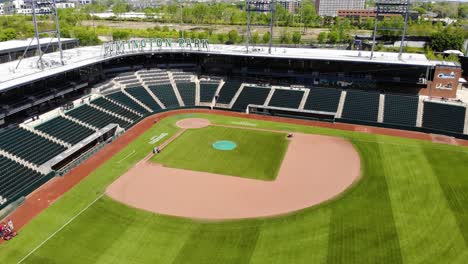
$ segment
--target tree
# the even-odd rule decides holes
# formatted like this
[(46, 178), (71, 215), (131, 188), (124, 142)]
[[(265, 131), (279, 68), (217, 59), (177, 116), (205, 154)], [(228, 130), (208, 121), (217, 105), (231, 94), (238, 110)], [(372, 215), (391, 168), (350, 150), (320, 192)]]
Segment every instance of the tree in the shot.
[(122, 14), (128, 11), (129, 11), (129, 5), (127, 3), (123, 2), (118, 2), (120, 3), (116, 3), (112, 8), (113, 13), (118, 17)]
[(419, 15), (423, 15), (427, 13), (426, 9), (425, 9), (421, 6), (417, 6), (419, 7), (415, 7), (413, 10), (419, 13)]
[(218, 35), (217, 33), (217, 38), (220, 44), (221, 43), (225, 43), (227, 39), (227, 38), (226, 34), (220, 33)]
[(468, 3), (461, 3), (458, 9), (458, 17), (460, 18), (464, 18), (464, 19), (468, 18)]
[(438, 17), (447, 17), (456, 18), (458, 15), (458, 9), (456, 5), (456, 3), (452, 3), (442, 2), (444, 3), (439, 3), (434, 6), (432, 11), (438, 14)]
[(101, 43), (96, 34), (93, 30), (90, 30), (90, 28), (81, 27), (77, 27), (74, 32), (74, 36), (79, 40), (80, 44), (80, 45), (85, 46), (96, 45)]
[(0, 41), (5, 41), (12, 40), (17, 38), (17, 32), (12, 28), (6, 28), (8, 29), (1, 30), (0, 33)]
[(327, 38), (327, 33), (325, 32), (320, 32), (318, 36), (318, 42), (321, 44), (325, 43)]
[(292, 38), (292, 42), (297, 45), (298, 44), (301, 42), (301, 33), (299, 31), (295, 31), (294, 33), (293, 31)]
[(457, 28), (451, 26), (446, 28), (442, 31), (437, 32), (431, 35), (431, 41), (430, 45), (431, 49), (435, 51), (442, 52), (446, 50), (462, 50), (464, 41), (464, 34), (463, 29)]
[(284, 30), (280, 33), (280, 43), (284, 43), (286, 44), (291, 43), (291, 35), (288, 31)]
[(97, 2), (94, 3), (86, 5), (85, 4), (82, 8), (85, 13), (88, 14), (99, 12), (104, 12), (107, 8), (106, 6)]
[(208, 12), (208, 8), (206, 4), (200, 3), (198, 3), (194, 5), (192, 9), (192, 17), (193, 17), (192, 21), (196, 23), (200, 23), (205, 22), (204, 20), (206, 19)]
[[(386, 18), (382, 21), (378, 22), (379, 24), (379, 28), (400, 28), (400, 29), (404, 27), (404, 18), (401, 16), (393, 16), (389, 18)], [(381, 34), (385, 36), (399, 36), (401, 35), (401, 31), (389, 30), (382, 30), (384, 31), (379, 31), (379, 34)]]
[(236, 43), (240, 40), (240, 36), (238, 32), (239, 31), (232, 29), (234, 30), (229, 31), (228, 34), (228, 40), (226, 44), (232, 44)]
[(330, 43), (334, 44), (338, 42), (339, 40), (339, 35), (337, 31), (330, 31), (330, 33), (328, 35), (328, 39)]
[(330, 33), (328, 34), (328, 38), (331, 43), (340, 43), (347, 42), (350, 38), (351, 37), (347, 34), (349, 33), (349, 29), (351, 29), (351, 24), (349, 20), (347, 19), (337, 19), (337, 20), (333, 25), (330, 30)]
[(112, 36), (114, 41), (117, 40), (125, 40), (129, 39), (130, 35), (131, 34), (127, 31), (121, 30), (116, 30), (112, 32)]
[(269, 43), (270, 39), (270, 32), (268, 31), (265, 33), (264, 34), (262, 38), (262, 42), (265, 43)]
[(259, 43), (260, 39), (259, 33), (257, 32), (255, 32), (252, 36), (251, 41), (254, 45), (255, 44)]
[(299, 12), (302, 17), (302, 21), (304, 25), (304, 32), (306, 31), (308, 27), (310, 27), (315, 23), (317, 22), (318, 18), (315, 8), (315, 5), (313, 4), (309, 1), (305, 1), (302, 6)]
[(180, 13), (181, 11), (179, 6), (175, 4), (170, 4), (165, 7), (165, 14), (167, 14), (166, 22), (167, 21), (181, 22), (180, 21), (181, 15)]

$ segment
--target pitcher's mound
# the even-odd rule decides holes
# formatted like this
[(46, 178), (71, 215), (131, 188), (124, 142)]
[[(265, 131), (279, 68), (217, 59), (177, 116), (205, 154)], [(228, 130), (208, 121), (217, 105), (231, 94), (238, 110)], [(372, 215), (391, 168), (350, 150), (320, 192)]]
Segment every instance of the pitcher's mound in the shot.
[(202, 128), (210, 125), (210, 121), (206, 119), (200, 118), (185, 118), (187, 119), (183, 119), (176, 122), (176, 125), (181, 128), (189, 129), (194, 128)]

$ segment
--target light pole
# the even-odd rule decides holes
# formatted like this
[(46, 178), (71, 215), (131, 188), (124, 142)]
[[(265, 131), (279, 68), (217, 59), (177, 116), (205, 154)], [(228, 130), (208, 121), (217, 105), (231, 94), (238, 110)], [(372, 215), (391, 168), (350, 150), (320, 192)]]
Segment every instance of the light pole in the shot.
[(183, 20), (183, 12), (182, 1), (179, 1), (180, 16), (181, 30), (181, 37), (184, 38)]

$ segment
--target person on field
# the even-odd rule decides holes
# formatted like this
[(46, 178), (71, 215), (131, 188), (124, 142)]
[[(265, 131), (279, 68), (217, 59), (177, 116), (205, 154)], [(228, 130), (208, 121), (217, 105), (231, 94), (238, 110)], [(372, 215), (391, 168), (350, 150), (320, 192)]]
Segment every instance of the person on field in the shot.
[(12, 220), (10, 218), (7, 223), (10, 230), (13, 232), (14, 228), (14, 225)]

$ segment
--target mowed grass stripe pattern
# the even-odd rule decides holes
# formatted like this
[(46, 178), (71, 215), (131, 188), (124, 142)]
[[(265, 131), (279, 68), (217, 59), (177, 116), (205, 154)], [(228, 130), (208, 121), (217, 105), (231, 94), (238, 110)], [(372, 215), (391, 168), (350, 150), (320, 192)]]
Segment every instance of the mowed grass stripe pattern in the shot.
[[(261, 180), (273, 180), (276, 178), (287, 148), (289, 142), (286, 138), (286, 133), (281, 133), (232, 128), (233, 127), (210, 126), (204, 128), (187, 130), (159, 154), (154, 156), (151, 160), (169, 167), (177, 168), (243, 177)], [(220, 150), (216, 149), (212, 146), (215, 142), (224, 140), (232, 141), (238, 146), (231, 150)]]
[(380, 147), (379, 143), (355, 143), (361, 157), (361, 163), (363, 174), (362, 176), (364, 180), (359, 184), (359, 188), (354, 189), (346, 198), (349, 203), (337, 203), (333, 206), (330, 226), (328, 248), (328, 263), (401, 263), (401, 259), (398, 236), (396, 230), (385, 178), (385, 174), (382, 168), (382, 157), (379, 151)]
[[(402, 259), (406, 263), (449, 263), (457, 263), (458, 260), (467, 259), (465, 244), (456, 224), (456, 220), (449, 207), (442, 190), (439, 185), (435, 169), (438, 165), (432, 163), (428, 157), (437, 153), (450, 157), (458, 153), (450, 151), (441, 151), (428, 148), (409, 148), (401, 146), (392, 146), (382, 143), (380, 149), (384, 158), (382, 163), (388, 186), (396, 226), (399, 236)], [(458, 167), (467, 166), (458, 162)], [(443, 168), (449, 173), (450, 168)], [(460, 185), (467, 187), (466, 183)]]
[[(362, 156), (364, 173), (362, 179), (348, 191), (336, 199), (301, 211), (275, 218), (220, 222), (205, 222), (158, 215), (125, 206), (108, 198), (102, 198), (29, 257), (25, 263), (266, 263), (465, 263), (468, 259), (463, 226), (468, 203), (463, 202), (468, 186), (468, 181), (463, 180), (468, 162), (467, 148), (440, 145), (421, 141), (364, 134), (360, 133), (207, 115), (193, 115), (197, 117), (208, 118), (215, 123), (247, 122), (261, 128), (335, 135), (349, 138)], [(177, 130), (173, 125), (182, 115), (164, 120), (83, 181), (25, 227), (17, 238), (0, 246), (0, 262), (5, 263), (15, 263), (99, 195), (107, 185), (150, 152), (153, 146), (147, 143), (150, 138), (166, 131), (172, 136)], [(134, 150), (136, 154), (121, 163), (117, 162)]]

